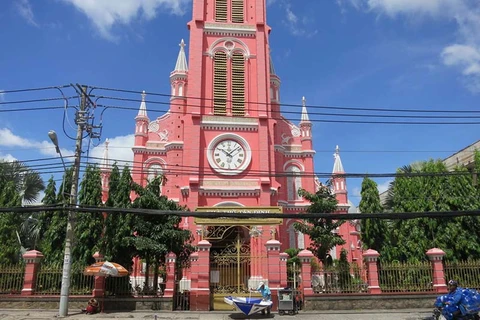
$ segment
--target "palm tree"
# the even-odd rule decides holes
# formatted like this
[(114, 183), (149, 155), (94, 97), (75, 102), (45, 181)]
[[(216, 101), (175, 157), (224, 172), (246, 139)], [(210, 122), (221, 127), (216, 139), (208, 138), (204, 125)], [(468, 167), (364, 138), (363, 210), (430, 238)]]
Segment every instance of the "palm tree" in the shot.
[(39, 193), (45, 189), (44, 183), (39, 173), (29, 168), (23, 163), (19, 161), (8, 162), (6, 161), (0, 160), (0, 181), (7, 182), (12, 181), (16, 187), (16, 190), (22, 199), (22, 203), (30, 204), (37, 200)]
[[(21, 198), (21, 203), (26, 204), (30, 204), (36, 201), (39, 195), (39, 193), (45, 189), (44, 183), (39, 173), (29, 168), (23, 163), (19, 161), (8, 162), (6, 161), (0, 160), (0, 187), (2, 188), (8, 185), (14, 186), (15, 190), (14, 192)], [(17, 231), (16, 232), (19, 243), (23, 252), (27, 249), (35, 249), (40, 235), (39, 221), (37, 217), (40, 213), (35, 213), (31, 214), (23, 214), (21, 220), (23, 220), (19, 226), (16, 226)], [(0, 199), (0, 206), (9, 206), (10, 199)]]

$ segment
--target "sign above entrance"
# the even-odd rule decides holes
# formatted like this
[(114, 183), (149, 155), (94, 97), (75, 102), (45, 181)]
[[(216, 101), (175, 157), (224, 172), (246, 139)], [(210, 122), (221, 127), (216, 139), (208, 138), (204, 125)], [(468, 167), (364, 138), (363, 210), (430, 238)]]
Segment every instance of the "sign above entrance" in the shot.
[(274, 206), (270, 207), (250, 207), (228, 206), (223, 207), (200, 207), (195, 210), (197, 212), (203, 212), (227, 214), (232, 213), (249, 213), (253, 215), (257, 215), (259, 217), (244, 219), (224, 217), (214, 218), (203, 218), (195, 217), (195, 224), (200, 225), (216, 226), (223, 225), (278, 225), (282, 224), (282, 218), (261, 218), (261, 215), (267, 213), (271, 214), (276, 213), (280, 215), (283, 213), (282, 207), (278, 207)]

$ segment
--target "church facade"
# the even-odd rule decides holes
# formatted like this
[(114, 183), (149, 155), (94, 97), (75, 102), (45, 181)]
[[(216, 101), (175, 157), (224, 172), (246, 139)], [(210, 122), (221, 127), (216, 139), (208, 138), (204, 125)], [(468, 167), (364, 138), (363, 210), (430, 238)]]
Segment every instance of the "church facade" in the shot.
[[(249, 221), (225, 218), (213, 219), (184, 218), (182, 227), (190, 229), (196, 242), (207, 241), (211, 244), (211, 286), (220, 293), (237, 293), (262, 281), (269, 281), (264, 261), (266, 242), (273, 239), (280, 242), (282, 252), (289, 248), (308, 248), (308, 237), (294, 230), (295, 219), (282, 219), (280, 214), (302, 212), (310, 205), (296, 193), (300, 187), (314, 193), (319, 184), (314, 173), (314, 158), (312, 124), (309, 118), (305, 97), (298, 107), (289, 106), (289, 112), (298, 113), (298, 124), (287, 120), (281, 113), (281, 81), (272, 62), (269, 43), (270, 28), (266, 18), (266, 0), (193, 0), (193, 18), (188, 24), (190, 38), (188, 47), (182, 39), (174, 70), (170, 74), (171, 91), (170, 110), (158, 118), (149, 117), (145, 92), (135, 122), (133, 181), (143, 185), (158, 174), (166, 178), (161, 193), (194, 211), (223, 212), (248, 212), (257, 214), (258, 218)], [(337, 148), (332, 176), (333, 186), (339, 202), (339, 214), (347, 213), (351, 205), (348, 199), (343, 167)], [(358, 233), (354, 224), (346, 223), (338, 231), (345, 239), (350, 261), (360, 259), (361, 255)], [(261, 219), (261, 214), (267, 212), (278, 213), (279, 219)], [(332, 250), (332, 258), (338, 258), (341, 247)]]

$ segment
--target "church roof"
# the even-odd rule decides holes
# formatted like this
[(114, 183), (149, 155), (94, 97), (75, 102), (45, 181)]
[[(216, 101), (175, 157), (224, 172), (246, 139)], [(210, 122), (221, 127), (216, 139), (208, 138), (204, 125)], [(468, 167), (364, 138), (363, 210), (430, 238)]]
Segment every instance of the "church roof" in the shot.
[(306, 99), (304, 96), (302, 99), (302, 107), (301, 122), (310, 122), (306, 106)]
[(184, 48), (186, 45), (183, 39), (182, 39), (180, 45), (179, 43), (180, 49), (176, 63), (175, 70), (172, 72), (180, 73), (184, 73), (188, 72), (188, 65), (185, 50)]
[(276, 73), (273, 62), (271, 55), (270, 56), (269, 58), (270, 62), (270, 73), (271, 77), (272, 75), (276, 75)]
[(142, 95), (142, 99), (137, 117), (139, 117), (148, 118), (147, 113), (146, 103), (145, 101), (146, 95), (145, 91), (143, 91), (141, 97)]
[(339, 147), (337, 144), (334, 156), (334, 162), (333, 173), (343, 173), (345, 172), (343, 166), (340, 156), (339, 151)]

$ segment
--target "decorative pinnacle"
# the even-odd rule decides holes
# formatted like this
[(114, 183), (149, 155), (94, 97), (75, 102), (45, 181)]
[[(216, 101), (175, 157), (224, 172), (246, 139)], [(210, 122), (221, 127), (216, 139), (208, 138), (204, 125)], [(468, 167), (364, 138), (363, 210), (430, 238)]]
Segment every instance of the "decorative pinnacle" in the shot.
[(145, 102), (146, 94), (145, 90), (143, 90), (141, 95), (142, 99), (142, 102)]
[(340, 150), (338, 145), (336, 145), (335, 154), (335, 156), (340, 154), (339, 153)]
[(183, 50), (186, 45), (184, 41), (184, 39), (182, 39), (180, 44), (179, 45)]

